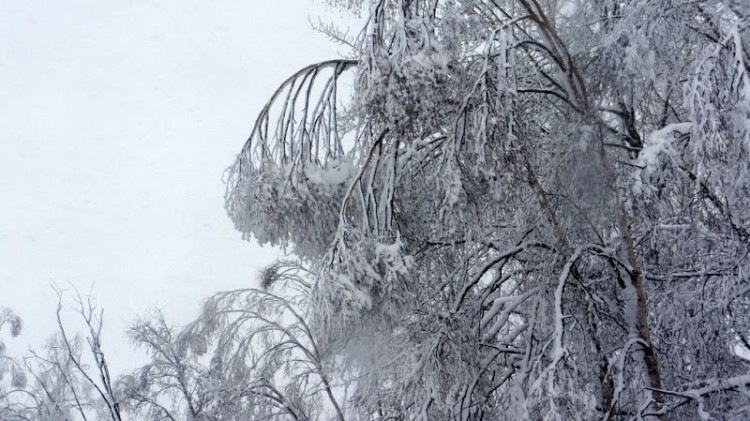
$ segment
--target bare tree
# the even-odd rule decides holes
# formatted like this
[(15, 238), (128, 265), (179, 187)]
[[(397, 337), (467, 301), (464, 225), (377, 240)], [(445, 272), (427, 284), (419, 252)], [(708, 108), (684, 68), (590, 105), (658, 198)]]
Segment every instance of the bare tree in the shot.
[[(102, 336), (103, 310), (98, 310), (91, 297), (85, 299), (76, 291), (77, 313), (82, 319), (87, 330), (86, 335), (70, 335), (62, 318), (64, 295), (62, 290), (56, 289), (59, 299), (56, 314), (58, 332), (49, 342), (43, 355), (32, 350), (24, 365), (34, 380), (30, 394), (34, 396), (35, 406), (33, 419), (48, 420), (93, 420), (110, 419), (114, 421), (122, 421), (118, 398), (115, 393), (107, 362), (102, 347)], [(85, 356), (87, 354), (94, 367), (90, 367)]]

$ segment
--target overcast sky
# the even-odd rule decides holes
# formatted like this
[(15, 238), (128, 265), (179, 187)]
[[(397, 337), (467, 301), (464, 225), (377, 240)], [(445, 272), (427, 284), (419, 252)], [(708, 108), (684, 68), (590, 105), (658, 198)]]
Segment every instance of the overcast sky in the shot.
[(162, 308), (172, 322), (185, 323), (198, 313), (200, 300), (215, 291), (254, 285), (257, 268), (277, 258), (279, 251), (242, 241), (224, 212), (222, 174), (244, 142), (256, 114), (284, 76), (311, 62), (338, 56), (339, 48), (311, 29), (308, 19), (340, 20), (340, 15), (310, 0), (54, 0), (0, 0), (0, 306), (10, 307), (23, 317), (26, 326), (22, 337), (8, 341), (12, 351), (40, 346), (44, 337), (54, 332), (56, 298), (50, 284), (92, 293), (105, 312), (105, 349), (116, 373), (132, 367), (131, 349), (121, 333), (134, 318), (154, 307)]

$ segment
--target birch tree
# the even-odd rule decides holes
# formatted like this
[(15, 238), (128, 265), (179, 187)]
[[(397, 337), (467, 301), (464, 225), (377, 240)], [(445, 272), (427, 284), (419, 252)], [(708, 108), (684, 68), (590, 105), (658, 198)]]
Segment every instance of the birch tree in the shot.
[[(365, 26), (353, 41), (350, 58), (327, 60), (301, 69), (279, 87), (259, 116), (249, 138), (228, 173), (227, 210), (240, 232), (261, 242), (280, 245), (297, 258), (310, 277), (298, 319), (329, 361), (341, 361), (326, 378), (352, 388), (337, 416), (355, 419), (698, 419), (746, 417), (749, 409), (748, 304), (750, 101), (750, 6), (741, 1), (630, 0), (626, 1), (479, 0), (332, 2), (366, 14)], [(354, 75), (351, 96), (342, 99), (339, 88), (344, 72)], [(245, 312), (256, 312), (257, 303), (246, 302)]]

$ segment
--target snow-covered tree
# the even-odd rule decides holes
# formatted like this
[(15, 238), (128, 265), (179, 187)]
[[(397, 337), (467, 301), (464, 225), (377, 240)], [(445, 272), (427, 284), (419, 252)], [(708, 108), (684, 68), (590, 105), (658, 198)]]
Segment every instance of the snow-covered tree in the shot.
[[(750, 232), (750, 4), (739, 0), (374, 0), (331, 3), (365, 12), (366, 22), (347, 59), (329, 60), (304, 68), (285, 81), (261, 113), (244, 148), (229, 171), (226, 208), (238, 229), (261, 242), (281, 245), (306, 268), (308, 284), (299, 316), (329, 364), (328, 381), (351, 387), (339, 415), (354, 419), (520, 419), (743, 418), (750, 409), (748, 353), (748, 260)], [(354, 74), (350, 101), (342, 101), (339, 91), (344, 71)], [(241, 310), (255, 315), (261, 305), (249, 299)], [(232, 337), (240, 342), (253, 333)]]
[(84, 334), (71, 334), (63, 321), (64, 291), (56, 289), (59, 299), (56, 314), (58, 332), (48, 340), (44, 354), (31, 350), (29, 356), (25, 358), (25, 368), (31, 379), (27, 394), (33, 402), (29, 407), (28, 415), (23, 418), (44, 421), (60, 420), (73, 421), (92, 419), (118, 421), (122, 420), (119, 399), (115, 394), (109, 368), (102, 346), (103, 310), (98, 310), (91, 296), (84, 299), (78, 292), (75, 298), (77, 306), (76, 311), (80, 317), (86, 330)]
[[(133, 373), (119, 379), (118, 386), (126, 413), (150, 420), (221, 420), (290, 419), (301, 421), (318, 419), (329, 412), (336, 420), (345, 420), (336, 384), (331, 383), (336, 362), (333, 354), (320, 347), (316, 333), (308, 324), (306, 305), (311, 286), (306, 279), (309, 275), (294, 261), (281, 261), (266, 268), (261, 275), (262, 289), (245, 289), (218, 293), (205, 301), (201, 315), (196, 321), (181, 329), (169, 327), (161, 314), (139, 321), (131, 328), (130, 335), (134, 343), (146, 349), (152, 358), (150, 362)], [(284, 297), (276, 294), (276, 290), (284, 291)]]
[(7, 325), (11, 337), (16, 337), (22, 332), (22, 321), (20, 317), (10, 309), (0, 306), (0, 419), (11, 421), (22, 420), (27, 407), (23, 399), (17, 399), (17, 394), (24, 394), (27, 381), (26, 373), (20, 363), (6, 354), (6, 346), (2, 336)]
[(151, 357), (151, 361), (133, 373), (119, 378), (117, 384), (117, 389), (123, 401), (123, 407), (129, 413), (142, 419), (155, 420), (196, 420), (213, 419), (205, 417), (211, 397), (207, 389), (207, 371), (190, 350), (191, 341), (179, 336), (176, 329), (168, 325), (162, 314), (157, 312), (150, 318), (137, 321), (130, 329), (129, 336), (134, 344), (146, 350)]
[[(190, 344), (196, 354), (210, 354), (207, 377), (214, 396), (210, 419), (223, 420), (268, 419), (289, 419), (300, 421), (319, 419), (324, 415), (339, 421), (344, 421), (345, 417), (333, 378), (337, 362), (333, 354), (323, 347), (318, 334), (309, 323), (307, 298), (311, 287), (306, 280), (308, 274), (295, 262), (281, 261), (266, 268), (261, 275), (262, 289), (243, 289), (216, 294), (205, 302), (201, 317), (182, 332), (183, 336)], [(284, 290), (285, 296), (277, 295), (275, 290)]]

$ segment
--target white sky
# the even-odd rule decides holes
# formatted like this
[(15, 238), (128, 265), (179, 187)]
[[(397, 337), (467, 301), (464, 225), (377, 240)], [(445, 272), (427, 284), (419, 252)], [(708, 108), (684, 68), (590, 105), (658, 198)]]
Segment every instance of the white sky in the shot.
[(32, 345), (38, 349), (44, 338), (55, 331), (54, 312), (57, 301), (50, 283), (92, 293), (105, 312), (105, 348), (114, 372), (128, 370), (138, 363), (122, 333), (132, 319), (154, 307), (162, 308), (173, 323), (185, 323), (198, 313), (200, 300), (215, 291), (254, 285), (257, 268), (272, 261), (280, 252), (242, 241), (224, 212), (222, 174), (242, 145), (265, 99), (288, 74), (311, 62), (338, 56), (336, 46), (311, 29), (308, 19), (334, 21), (342, 17), (309, 0), (107, 0), (0, 0), (0, 306), (10, 307), (22, 316), (26, 326), (21, 338), (5, 340), (14, 352)]

